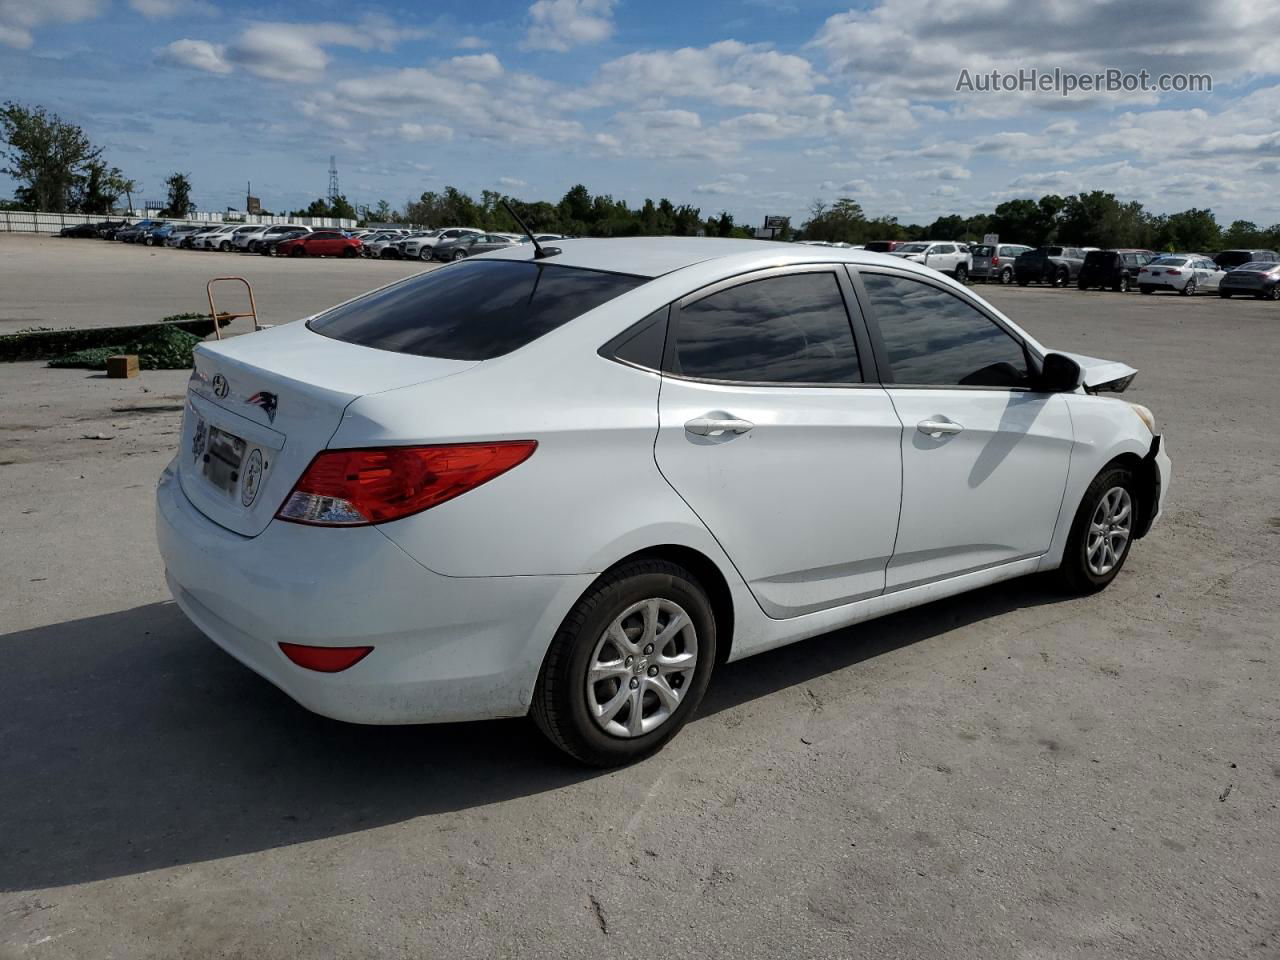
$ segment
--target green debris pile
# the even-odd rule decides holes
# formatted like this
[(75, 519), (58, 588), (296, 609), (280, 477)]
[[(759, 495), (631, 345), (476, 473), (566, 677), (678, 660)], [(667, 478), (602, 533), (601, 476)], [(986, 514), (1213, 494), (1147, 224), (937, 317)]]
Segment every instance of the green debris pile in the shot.
[[(119, 352), (118, 345), (138, 342), (162, 330), (178, 330), (201, 338), (213, 333), (213, 320), (206, 314), (186, 313), (165, 317), (159, 325), (152, 323), (113, 327), (52, 330), (45, 328), (34, 328), (0, 336), (0, 362), (11, 362), (62, 359), (67, 355), (85, 353), (99, 349)], [(232, 319), (224, 314), (219, 314), (219, 326), (225, 327)]]
[(193, 366), (193, 349), (201, 339), (174, 326), (159, 325), (152, 328), (134, 341), (122, 344), (91, 347), (50, 359), (47, 366), (61, 368), (77, 367), (105, 371), (108, 356), (120, 354), (138, 354), (140, 368), (144, 370), (173, 369), (187, 369)]

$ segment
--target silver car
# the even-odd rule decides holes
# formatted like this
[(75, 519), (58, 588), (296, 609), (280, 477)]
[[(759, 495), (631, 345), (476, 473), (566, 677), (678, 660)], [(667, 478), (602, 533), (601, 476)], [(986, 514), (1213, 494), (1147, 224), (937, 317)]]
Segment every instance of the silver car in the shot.
[(972, 258), (970, 274), (973, 278), (988, 281), (997, 280), (1003, 284), (1011, 284), (1014, 280), (1014, 270), (1013, 265), (1018, 255), (1033, 249), (1029, 246), (1013, 244), (1001, 244), (995, 245), (979, 244), (971, 246)]

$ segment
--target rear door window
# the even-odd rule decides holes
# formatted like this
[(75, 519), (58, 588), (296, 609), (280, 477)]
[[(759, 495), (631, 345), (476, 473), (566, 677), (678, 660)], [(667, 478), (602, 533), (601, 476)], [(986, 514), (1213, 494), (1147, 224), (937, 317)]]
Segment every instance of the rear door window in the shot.
[(646, 278), (528, 261), (486, 260), (460, 261), (438, 270), (418, 275), (335, 308), (310, 321), (309, 326), (315, 332), (350, 343), (402, 353), (462, 360), (486, 360), (512, 352), (579, 316), (647, 282)]
[(679, 308), (669, 372), (692, 378), (734, 382), (790, 384), (849, 384), (863, 381), (848, 312), (835, 274), (826, 271), (780, 275), (750, 281), (714, 293)]

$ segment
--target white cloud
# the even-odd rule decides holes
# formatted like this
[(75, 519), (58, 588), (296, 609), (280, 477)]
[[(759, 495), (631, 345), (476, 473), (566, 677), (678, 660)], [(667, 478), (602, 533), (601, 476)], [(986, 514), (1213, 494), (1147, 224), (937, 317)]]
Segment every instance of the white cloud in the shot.
[(454, 47), (461, 49), (483, 49), (489, 46), (489, 42), (480, 37), (473, 35), (468, 35), (460, 38), (455, 42)]
[(521, 45), (525, 49), (564, 52), (578, 46), (597, 44), (609, 39), (614, 29), (612, 15), (614, 0), (538, 0), (529, 9), (529, 23), (526, 35)]
[(183, 15), (200, 15), (207, 16), (216, 15), (217, 9), (214, 5), (206, 0), (129, 0), (129, 6), (137, 12), (150, 19), (165, 19)]
[(498, 184), (504, 187), (511, 188), (517, 188), (527, 186), (527, 182), (521, 179), (505, 176), (498, 178)]
[(398, 125), (395, 129), (395, 133), (400, 139), (411, 142), (431, 141), (435, 142), (452, 140), (455, 132), (449, 127), (442, 124), (425, 124), (405, 122)]
[(402, 41), (423, 35), (423, 30), (401, 27), (384, 17), (370, 16), (355, 24), (321, 22), (304, 24), (275, 22), (251, 23), (233, 42), (220, 46), (203, 40), (184, 39), (168, 46), (162, 58), (167, 62), (217, 73), (226, 73), (238, 66), (259, 77), (285, 82), (314, 82), (322, 77), (330, 59), (327, 48), (341, 47), (388, 52)]
[(173, 42), (161, 49), (158, 54), (159, 62), (182, 67), (186, 67), (216, 74), (224, 75), (232, 72), (232, 65), (226, 61), (225, 47), (205, 41), (185, 38)]
[(98, 16), (106, 6), (104, 0), (0, 0), (0, 43), (18, 49), (29, 49), (34, 43), (33, 30), (44, 25), (74, 23)]
[(498, 58), (492, 52), (483, 54), (460, 56), (450, 59), (447, 63), (446, 68), (452, 75), (470, 80), (488, 80), (502, 76), (504, 71)]

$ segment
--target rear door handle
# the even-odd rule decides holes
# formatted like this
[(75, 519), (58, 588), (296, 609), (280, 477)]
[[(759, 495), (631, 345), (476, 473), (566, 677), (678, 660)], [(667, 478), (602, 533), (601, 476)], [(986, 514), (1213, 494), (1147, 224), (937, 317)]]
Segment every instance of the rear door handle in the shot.
[(937, 439), (945, 435), (953, 435), (962, 432), (964, 426), (948, 420), (925, 420), (918, 423), (917, 428), (920, 432)]
[(693, 419), (685, 423), (685, 430), (690, 433), (701, 436), (719, 436), (726, 433), (739, 434), (745, 434), (755, 426), (752, 422), (739, 419), (717, 419), (702, 417)]

